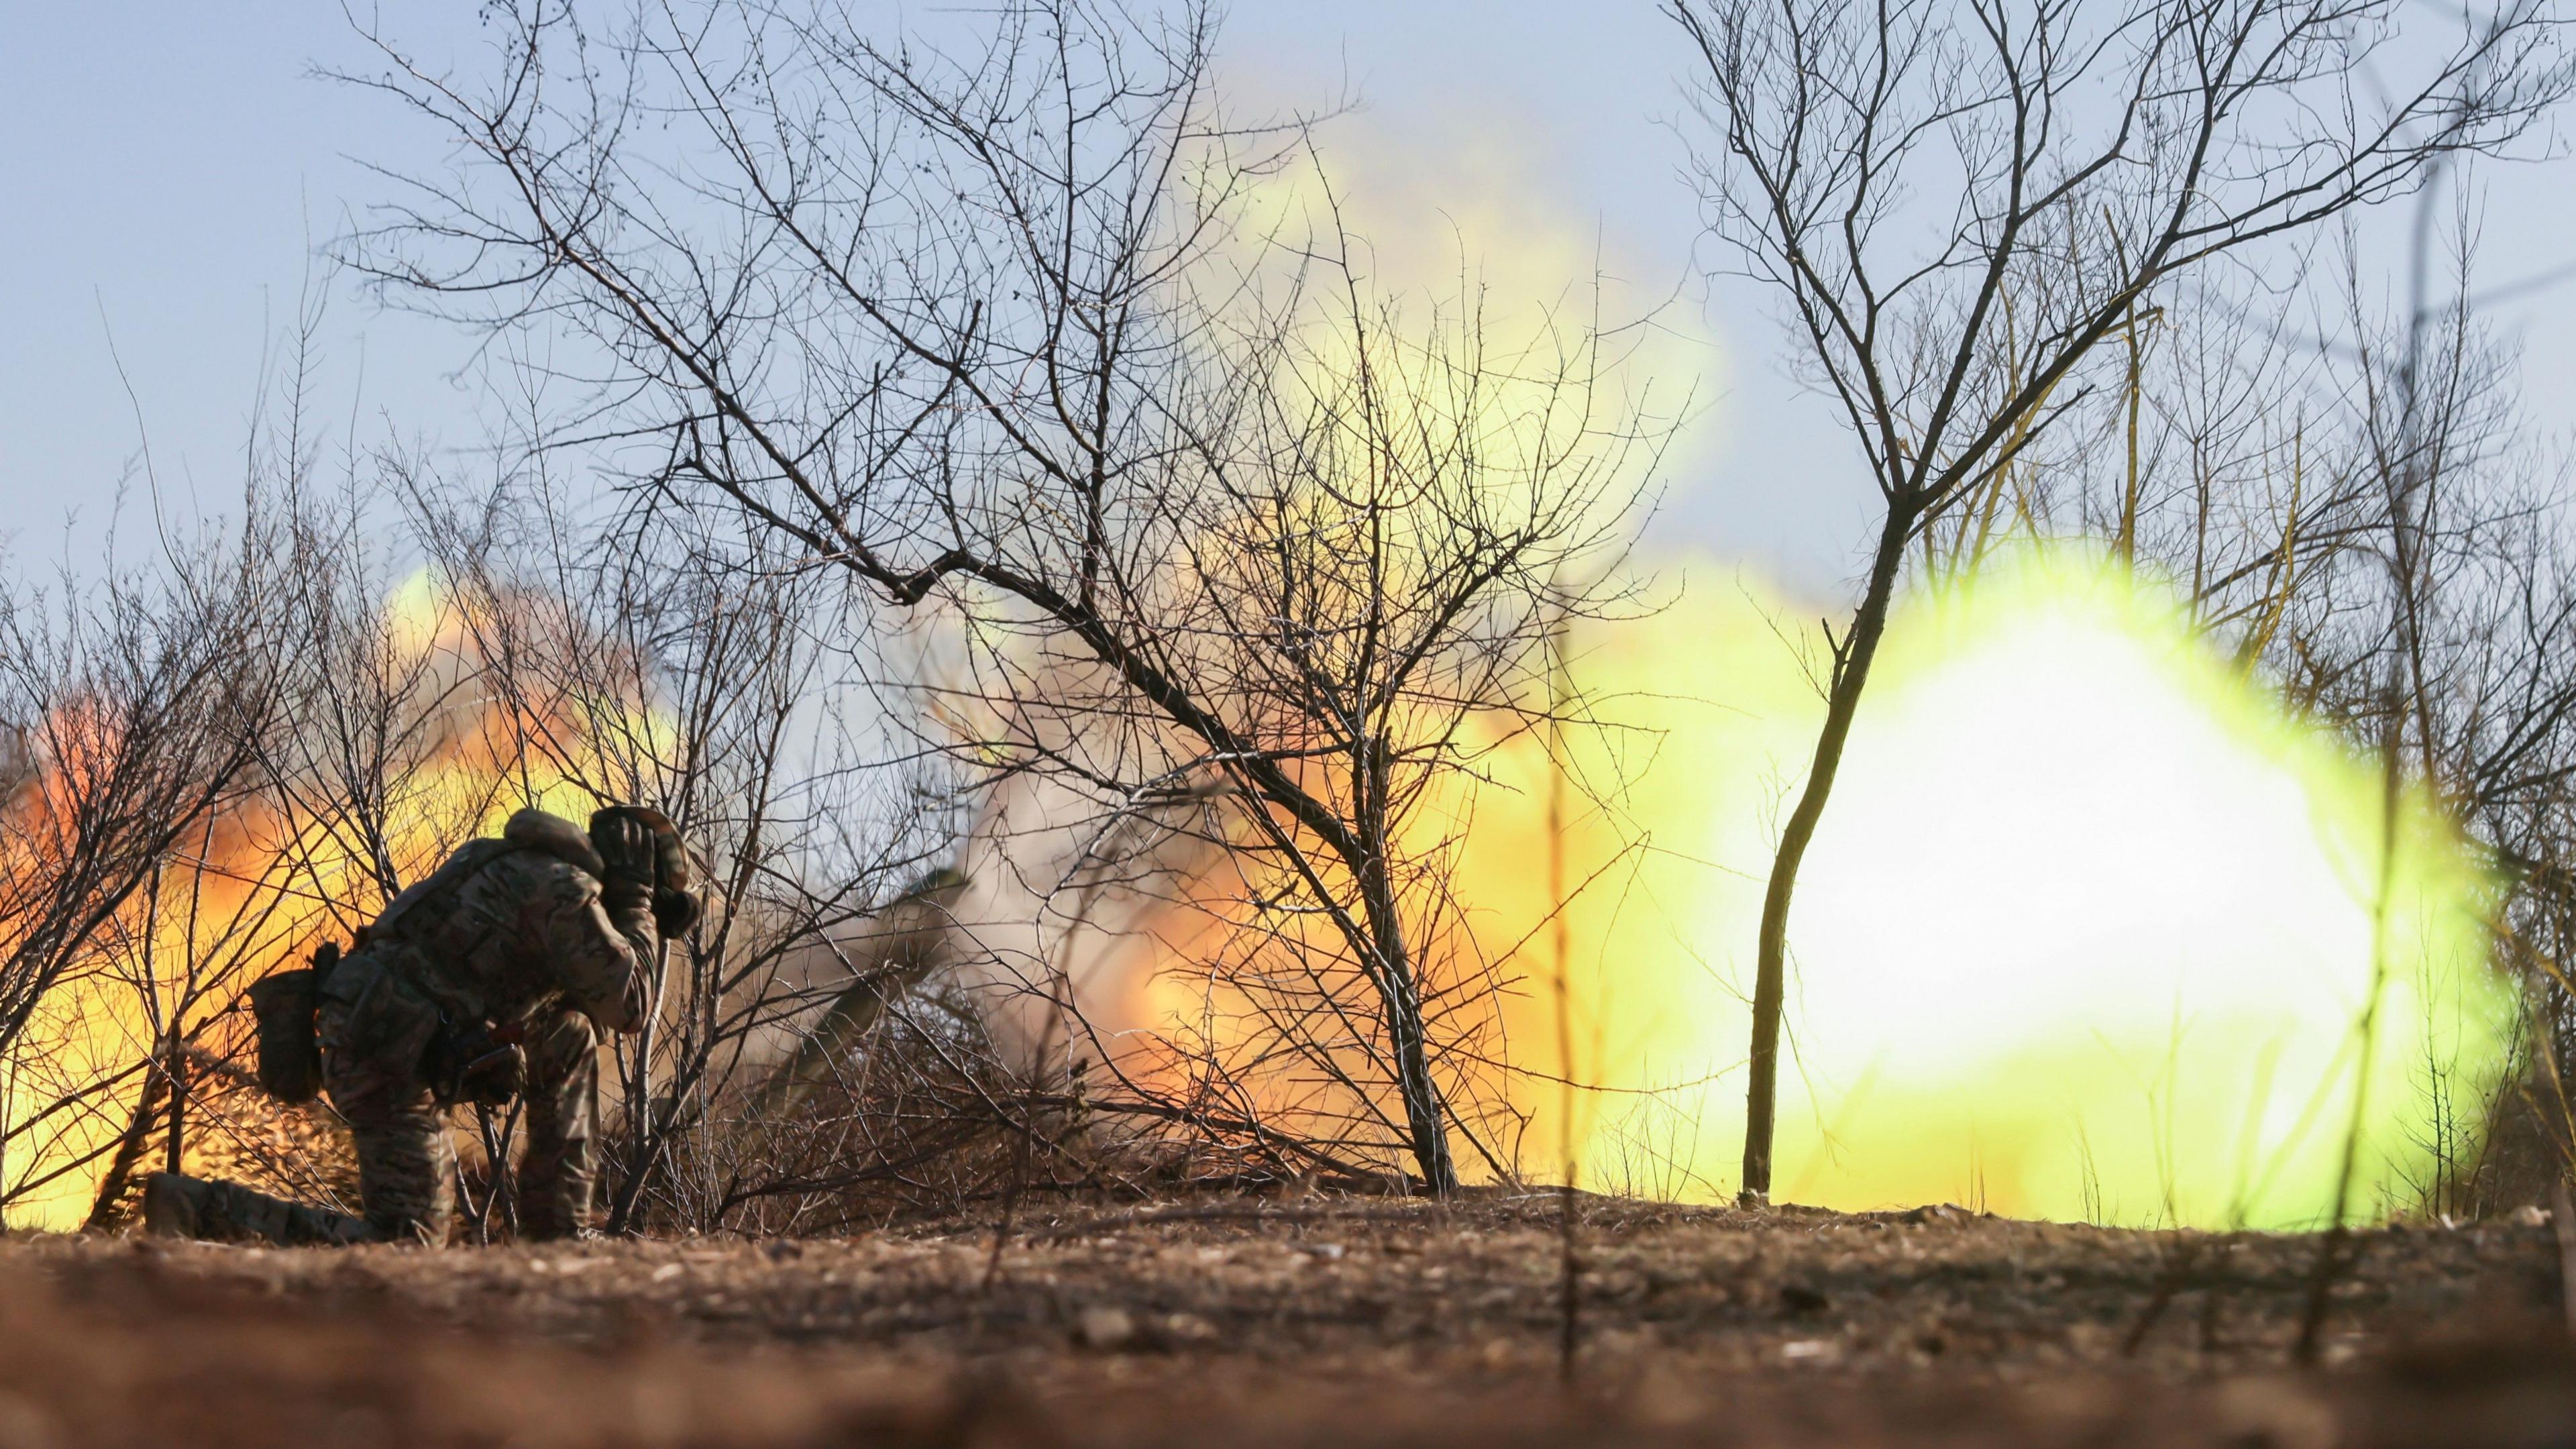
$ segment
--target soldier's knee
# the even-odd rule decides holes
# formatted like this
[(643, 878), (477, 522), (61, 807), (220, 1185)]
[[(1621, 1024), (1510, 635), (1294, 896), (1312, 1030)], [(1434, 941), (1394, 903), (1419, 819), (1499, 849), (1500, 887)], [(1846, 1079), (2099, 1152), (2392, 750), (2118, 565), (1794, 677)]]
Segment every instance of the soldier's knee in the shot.
[(366, 1116), (351, 1121), (359, 1165), (362, 1201), (369, 1225), (383, 1240), (443, 1242), (451, 1219), (451, 1161), (442, 1121), (426, 1111), (399, 1111), (380, 1116)]
[(531, 1092), (556, 1091), (583, 1086), (595, 1075), (598, 1035), (590, 1021), (579, 1013), (567, 1010), (558, 1012), (531, 1031), (526, 1045), (529, 1065), (529, 1085)]
[(370, 1212), (364, 1224), (365, 1240), (400, 1245), (442, 1247), (446, 1245), (451, 1227), (451, 1214), (430, 1215)]
[(444, 1173), (434, 1164), (424, 1171), (412, 1159), (386, 1165), (374, 1174), (366, 1173), (362, 1158), (362, 1196), (367, 1225), (378, 1241), (444, 1245), (452, 1222), (452, 1206)]

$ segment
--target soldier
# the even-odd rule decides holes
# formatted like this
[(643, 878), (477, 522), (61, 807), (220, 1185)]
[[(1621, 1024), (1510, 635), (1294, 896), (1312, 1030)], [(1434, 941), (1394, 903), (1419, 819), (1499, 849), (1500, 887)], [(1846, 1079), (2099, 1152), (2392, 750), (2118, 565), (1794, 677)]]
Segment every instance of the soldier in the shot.
[(662, 937), (686, 931), (700, 912), (685, 856), (671, 823), (657, 811), (620, 805), (595, 812), (586, 835), (567, 821), (535, 810), (519, 811), (499, 838), (469, 842), (432, 875), (400, 894), (316, 982), (322, 1085), (355, 1136), (364, 1220), (278, 1200), (237, 1185), (156, 1173), (145, 1183), (146, 1228), (159, 1235), (264, 1239), (285, 1244), (447, 1240), (455, 1163), (443, 1109), (464, 1100), (496, 1104), (524, 1094), (528, 1140), (517, 1178), (520, 1235), (537, 1240), (578, 1234), (589, 1226), (594, 1180), (592, 1143), (597, 1091), (596, 1031), (637, 1032), (650, 1008)]

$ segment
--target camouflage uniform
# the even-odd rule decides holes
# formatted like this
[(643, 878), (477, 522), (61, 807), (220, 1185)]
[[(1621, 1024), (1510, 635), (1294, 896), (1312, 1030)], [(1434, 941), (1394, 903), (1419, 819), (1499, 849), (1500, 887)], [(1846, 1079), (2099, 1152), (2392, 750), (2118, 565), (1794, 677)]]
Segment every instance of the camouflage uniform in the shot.
[(594, 1028), (633, 1032), (646, 1014), (659, 943), (648, 904), (608, 909), (596, 876), (554, 856), (489, 840), (469, 843), (438, 871), (396, 899), (324, 981), (319, 1021), (327, 1093), (355, 1136), (367, 1223), (378, 1237), (445, 1241), (452, 1211), (453, 1154), (427, 1062), (443, 1026), (487, 1021), (524, 1032), (527, 1143), (519, 1179), (522, 1232), (529, 1237), (562, 1236), (586, 1226), (591, 1205), (597, 1072)]
[(288, 1202), (231, 1182), (201, 1180), (170, 1172), (154, 1172), (145, 1177), (143, 1209), (147, 1229), (156, 1235), (229, 1241), (253, 1239), (285, 1246), (338, 1246), (371, 1240), (375, 1236), (366, 1221), (312, 1205)]
[(593, 1200), (598, 1028), (625, 1033), (639, 1029), (649, 1008), (660, 944), (649, 896), (604, 890), (601, 876), (552, 850), (488, 838), (468, 843), (435, 873), (398, 896), (321, 981), (318, 1016), (324, 1090), (354, 1135), (365, 1220), (277, 1200), (236, 1185), (155, 1173), (145, 1186), (146, 1221), (156, 1233), (301, 1244), (367, 1240), (445, 1242), (452, 1222), (455, 1163), (437, 1071), (441, 1037), (486, 1022), (519, 1039), (525, 1054), (526, 1145), (519, 1173), (519, 1232), (528, 1239), (566, 1236), (587, 1226)]

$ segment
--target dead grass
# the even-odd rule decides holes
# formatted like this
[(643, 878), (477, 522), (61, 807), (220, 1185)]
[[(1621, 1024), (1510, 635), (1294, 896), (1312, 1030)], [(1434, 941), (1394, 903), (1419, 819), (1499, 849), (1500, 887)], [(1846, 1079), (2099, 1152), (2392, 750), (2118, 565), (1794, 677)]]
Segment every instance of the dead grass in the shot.
[(2576, 1421), (2576, 1378), (2556, 1323), (2556, 1247), (2546, 1225), (2372, 1233), (2334, 1303), (2327, 1374), (2287, 1372), (2313, 1241), (2261, 1235), (2144, 1234), (1983, 1219), (1944, 1209), (1910, 1215), (1742, 1214), (1585, 1200), (1584, 1349), (1572, 1389), (1557, 1385), (1554, 1199), (1484, 1196), (1451, 1206), (1383, 1199), (1204, 1199), (1130, 1207), (1023, 1207), (993, 1275), (991, 1223), (945, 1219), (834, 1241), (593, 1243), (546, 1249), (287, 1252), (97, 1239), (15, 1239), (0, 1257), (0, 1449), (43, 1444), (1303, 1444), (1779, 1443), (1784, 1444), (2564, 1444)]

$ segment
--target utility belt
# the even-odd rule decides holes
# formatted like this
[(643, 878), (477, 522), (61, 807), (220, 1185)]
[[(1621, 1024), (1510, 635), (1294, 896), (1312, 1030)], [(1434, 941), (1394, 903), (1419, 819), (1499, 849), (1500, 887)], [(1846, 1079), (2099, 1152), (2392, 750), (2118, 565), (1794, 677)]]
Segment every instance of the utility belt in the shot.
[[(324, 1084), (324, 1064), (317, 1026), (324, 985), (343, 960), (338, 943), (326, 942), (315, 953), (312, 967), (274, 973), (253, 984), (249, 994), (257, 1032), (257, 1078), (264, 1089), (282, 1102), (299, 1105), (316, 1099)], [(522, 1091), (526, 1071), (523, 1026), (517, 1023), (496, 1024), (483, 1018), (458, 1018), (439, 1008), (437, 1025), (419, 1063), (421, 1074), (439, 1105), (503, 1105)]]

